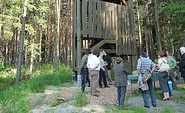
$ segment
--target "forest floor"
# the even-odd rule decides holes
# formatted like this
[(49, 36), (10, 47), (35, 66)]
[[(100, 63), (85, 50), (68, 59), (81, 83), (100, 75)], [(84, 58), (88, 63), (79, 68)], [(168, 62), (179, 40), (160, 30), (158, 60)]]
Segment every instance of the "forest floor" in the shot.
[[(88, 86), (86, 89), (86, 96), (89, 102), (86, 106), (80, 108), (74, 106), (75, 100), (75, 96), (80, 92), (80, 88), (74, 87), (74, 84), (63, 84), (65, 85), (54, 87), (56, 86), (48, 86), (45, 91), (44, 93), (31, 94), (29, 98), (32, 103), (36, 103), (36, 108), (30, 111), (30, 112), (37, 113), (85, 113), (91, 113), (95, 112), (98, 113), (102, 113), (107, 112), (105, 113), (113, 112), (113, 109), (117, 109), (118, 104), (117, 99), (117, 89), (112, 85), (108, 88), (98, 88), (97, 90), (99, 94), (99, 97), (91, 96), (90, 93), (90, 89)], [(125, 105), (125, 109), (130, 108), (140, 108), (144, 109), (149, 113), (158, 112), (156, 113), (161, 112), (160, 113), (166, 110), (166, 112), (170, 112), (183, 113), (185, 110), (185, 90), (173, 90), (172, 93), (171, 99), (168, 101), (162, 101), (158, 98), (162, 98), (162, 94), (158, 87), (159, 87), (158, 83), (157, 82), (155, 92), (157, 99), (157, 107), (152, 107), (152, 103), (150, 108), (144, 108), (143, 106), (143, 102), (142, 95), (138, 93), (138, 89), (136, 84), (133, 85), (134, 94), (131, 94), (131, 85), (128, 85), (127, 90), (127, 95)], [(149, 99), (151, 102), (150, 98)]]

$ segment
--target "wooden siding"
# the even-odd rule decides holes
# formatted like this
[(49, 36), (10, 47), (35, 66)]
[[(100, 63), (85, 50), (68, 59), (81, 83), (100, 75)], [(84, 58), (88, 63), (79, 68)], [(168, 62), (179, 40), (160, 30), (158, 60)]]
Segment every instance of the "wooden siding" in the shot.
[[(129, 19), (128, 8), (125, 6), (97, 0), (82, 0), (81, 5), (82, 9), (80, 13), (81, 13), (82, 17), (80, 17), (82, 21), (81, 26), (82, 24), (81, 31), (81, 35), (82, 37), (86, 37), (86, 39), (91, 38), (98, 38), (110, 40), (115, 40), (116, 44), (116, 54), (119, 55), (134, 55), (135, 53), (135, 46), (133, 37), (131, 36)], [(76, 6), (74, 6), (73, 15), (73, 21), (74, 37), (75, 37), (77, 32), (76, 29), (77, 25), (76, 24), (76, 18), (77, 20), (76, 13)], [(77, 0), (72, 0), (74, 1), (74, 5), (76, 4), (75, 1)]]

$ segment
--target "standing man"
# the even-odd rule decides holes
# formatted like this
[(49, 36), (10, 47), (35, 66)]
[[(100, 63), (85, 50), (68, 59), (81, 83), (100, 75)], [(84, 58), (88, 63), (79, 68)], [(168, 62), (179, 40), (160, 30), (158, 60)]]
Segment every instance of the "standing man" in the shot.
[(98, 84), (99, 78), (100, 64), (99, 58), (97, 57), (98, 53), (95, 51), (93, 51), (93, 55), (88, 59), (87, 66), (89, 70), (90, 74), (90, 87), (91, 95), (93, 96), (97, 96), (98, 97), (99, 96), (96, 91), (97, 86)]
[(184, 79), (184, 84), (185, 82), (185, 47), (181, 47), (180, 50), (180, 52), (182, 56), (181, 55), (181, 60), (179, 61), (177, 65), (181, 68), (179, 70), (181, 74), (181, 78), (182, 76)]
[(108, 79), (109, 85), (112, 85), (111, 72), (110, 73), (112, 60), (110, 56), (110, 55), (107, 54), (106, 50), (103, 50), (103, 55), (104, 53), (103, 59), (105, 63), (106, 69), (105, 67), (106, 71), (107, 76), (108, 74)]
[(90, 87), (90, 82), (89, 78), (87, 65), (88, 57), (89, 54), (88, 51), (85, 51), (84, 56), (82, 57), (80, 66), (81, 70), (82, 80), (82, 82), (81, 89), (83, 93), (85, 89), (86, 80), (87, 80)]
[(166, 50), (166, 55), (170, 68), (170, 77), (169, 75), (170, 79), (171, 81), (172, 79), (173, 86), (176, 87), (176, 82), (175, 84), (176, 80), (174, 76), (174, 69), (176, 65), (176, 60), (170, 55), (169, 54), (168, 50), (167, 52)]
[(103, 57), (103, 52), (100, 52), (99, 58), (100, 62), (100, 66), (99, 79), (99, 87), (102, 88), (102, 77), (103, 79), (103, 83), (105, 88), (108, 88), (109, 86), (107, 84), (105, 72), (105, 66), (104, 61), (102, 57)]
[[(149, 59), (147, 57), (146, 53), (142, 52), (144, 53), (141, 53), (140, 58), (138, 61), (137, 67), (137, 71), (139, 76), (143, 76), (147, 71), (151, 71), (152, 74), (155, 70), (155, 66), (156, 67), (155, 63), (153, 62)], [(149, 89), (150, 95), (152, 102), (153, 107), (156, 107), (156, 99), (153, 87), (152, 81), (151, 77), (147, 82)], [(149, 108), (150, 108), (150, 105), (148, 99), (146, 89), (144, 92), (141, 88), (139, 89), (142, 94), (144, 103), (144, 107)], [(152, 66), (152, 71), (151, 69)]]

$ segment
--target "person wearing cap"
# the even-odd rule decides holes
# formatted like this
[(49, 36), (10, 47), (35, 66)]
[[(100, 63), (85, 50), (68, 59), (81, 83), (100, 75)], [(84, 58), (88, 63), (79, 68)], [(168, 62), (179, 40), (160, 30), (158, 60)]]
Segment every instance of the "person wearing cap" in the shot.
[(181, 74), (181, 78), (182, 76), (184, 79), (184, 84), (185, 82), (185, 47), (181, 47), (180, 50), (180, 52), (182, 56), (181, 55), (181, 60), (179, 61), (177, 65), (181, 68), (179, 70)]
[(117, 65), (114, 67), (113, 68), (113, 72), (115, 77), (115, 81), (114, 86), (117, 87), (118, 101), (120, 109), (121, 108), (122, 108), (124, 103), (126, 91), (127, 85), (127, 77), (128, 71), (123, 65), (121, 62), (122, 62), (122, 58), (120, 57), (119, 56), (116, 60)]

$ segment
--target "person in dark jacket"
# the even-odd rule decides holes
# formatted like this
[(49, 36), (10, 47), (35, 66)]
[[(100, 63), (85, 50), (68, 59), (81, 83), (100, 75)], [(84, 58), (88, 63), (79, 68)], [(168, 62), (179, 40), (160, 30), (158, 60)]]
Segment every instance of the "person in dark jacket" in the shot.
[(103, 50), (103, 54), (104, 54), (103, 58), (106, 68), (105, 66), (106, 73), (108, 77), (108, 81), (109, 85), (110, 85), (114, 84), (112, 83), (111, 72), (111, 67), (112, 61), (111, 56), (107, 54), (106, 50)]
[(113, 72), (115, 77), (115, 82), (114, 84), (116, 88), (117, 86), (117, 91), (118, 97), (119, 107), (122, 108), (124, 103), (126, 91), (127, 83), (127, 76), (128, 72), (126, 68), (123, 66), (121, 62), (122, 62), (122, 61), (121, 57), (119, 57), (116, 59), (117, 65), (113, 68)]
[(181, 60), (179, 61), (177, 65), (181, 68), (179, 70), (181, 74), (181, 78), (182, 76), (184, 79), (184, 84), (185, 82), (185, 47), (181, 47), (180, 50), (180, 52), (182, 56), (181, 55)]
[(80, 66), (81, 70), (82, 79), (81, 83), (82, 81), (81, 88), (82, 92), (86, 91), (85, 90), (86, 79), (88, 82), (90, 88), (90, 82), (88, 70), (87, 65), (88, 58), (89, 52), (87, 51), (85, 51), (84, 55), (81, 60)]

